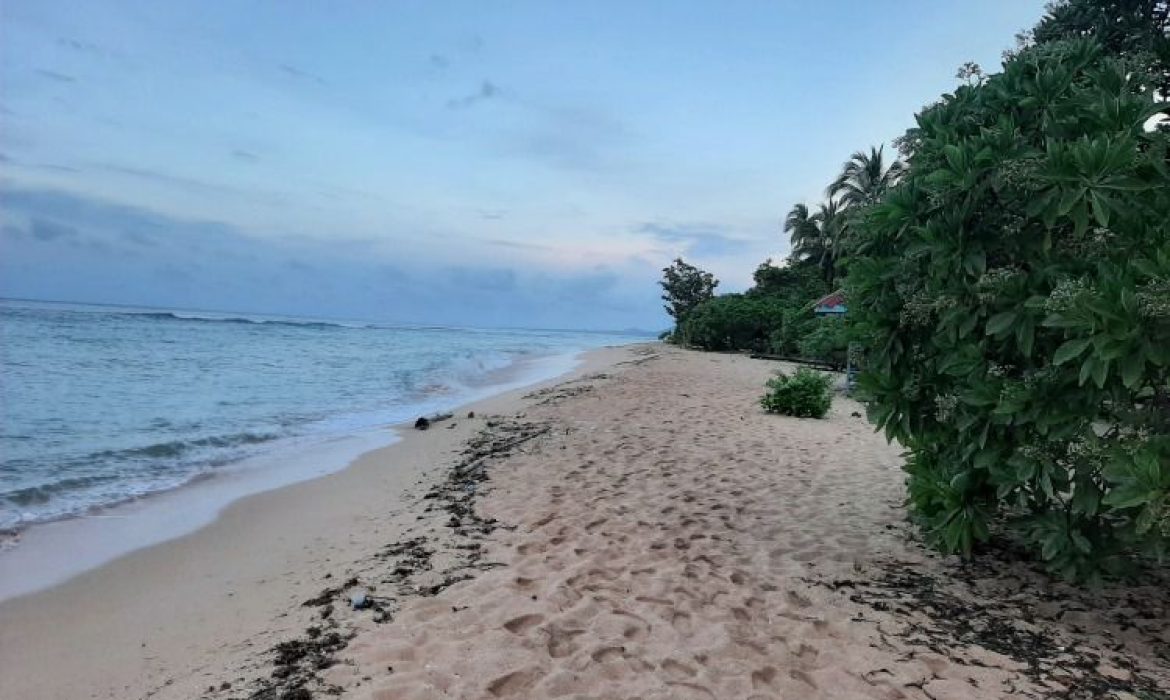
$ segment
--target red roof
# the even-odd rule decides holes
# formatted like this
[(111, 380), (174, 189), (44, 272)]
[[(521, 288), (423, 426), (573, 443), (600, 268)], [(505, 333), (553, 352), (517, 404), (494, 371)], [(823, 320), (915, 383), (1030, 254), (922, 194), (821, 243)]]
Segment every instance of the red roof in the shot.
[(822, 298), (815, 303), (815, 308), (827, 307), (831, 308), (836, 307), (845, 307), (845, 295), (843, 290), (838, 290)]

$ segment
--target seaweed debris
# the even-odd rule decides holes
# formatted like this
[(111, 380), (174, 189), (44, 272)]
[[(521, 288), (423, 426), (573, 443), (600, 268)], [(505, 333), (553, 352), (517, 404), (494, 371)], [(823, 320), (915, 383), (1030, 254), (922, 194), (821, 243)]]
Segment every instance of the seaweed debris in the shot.
[[(885, 621), (877, 628), (885, 641), (895, 638), (908, 647), (928, 650), (963, 665), (988, 665), (979, 648), (1007, 658), (1015, 669), (1034, 685), (1034, 690), (1017, 689), (1021, 697), (1085, 700), (1113, 697), (1170, 700), (1165, 683), (1170, 674), (1170, 659), (1162, 633), (1168, 601), (1164, 586), (1150, 586), (1151, 596), (1143, 602), (1131, 597), (1112, 602), (1107, 592), (1080, 590), (1047, 580), (1044, 574), (1018, 561), (1009, 561), (1007, 550), (979, 557), (941, 572), (929, 572), (920, 564), (904, 561), (877, 561), (873, 574), (864, 578), (806, 579), (808, 583), (847, 593), (849, 601), (878, 612), (897, 615), (893, 633)], [(1161, 663), (1158, 668), (1139, 668), (1121, 640), (1127, 633), (1154, 650)], [(1105, 640), (1086, 638), (1077, 622), (1088, 617), (1110, 629)], [(853, 619), (867, 621), (862, 614)]]
[(374, 623), (391, 621), (401, 599), (413, 596), (433, 596), (460, 581), (472, 578), (474, 571), (496, 567), (499, 563), (484, 561), (483, 539), (503, 525), (476, 512), (476, 502), (489, 475), (489, 467), (552, 430), (552, 423), (499, 417), (487, 420), (483, 429), (471, 438), (442, 481), (424, 493), (425, 514), (438, 514), (431, 526), (443, 536), (417, 535), (388, 544), (373, 556), (379, 565), (338, 585), (325, 588), (302, 603), (302, 607), (319, 608), (316, 622), (297, 638), (281, 642), (268, 650), (274, 668), (267, 677), (257, 679), (247, 700), (309, 700), (317, 694), (338, 695), (342, 689), (323, 682), (319, 673), (337, 663), (337, 656), (355, 635), (343, 629), (335, 613), (339, 606), (350, 607), (347, 592), (359, 587), (364, 591), (362, 607), (354, 606), (356, 614), (371, 610)]

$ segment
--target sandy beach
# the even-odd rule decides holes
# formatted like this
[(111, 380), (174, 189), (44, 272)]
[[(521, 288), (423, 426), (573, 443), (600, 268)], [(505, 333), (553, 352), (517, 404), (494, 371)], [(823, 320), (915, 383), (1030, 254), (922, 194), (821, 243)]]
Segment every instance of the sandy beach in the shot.
[(574, 375), (465, 407), (453, 418), (365, 456), (340, 473), (240, 500), (211, 525), (183, 538), (133, 553), (52, 589), (0, 603), (0, 694), (5, 698), (303, 698), (336, 696), (382, 700), (446, 698), (884, 698), (1164, 698), (1170, 686), (1170, 584), (1154, 572), (1138, 583), (1084, 592), (1053, 581), (1009, 551), (991, 551), (966, 562), (932, 554), (920, 545), (904, 513), (900, 450), (872, 431), (857, 403), (840, 394), (824, 421), (764, 415), (757, 402), (764, 380), (783, 365), (737, 355), (703, 354), (653, 344), (595, 351)]

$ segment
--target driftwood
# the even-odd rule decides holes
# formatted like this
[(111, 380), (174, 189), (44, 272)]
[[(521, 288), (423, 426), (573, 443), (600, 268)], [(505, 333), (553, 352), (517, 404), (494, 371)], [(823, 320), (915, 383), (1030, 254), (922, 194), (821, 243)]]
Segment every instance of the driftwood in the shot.
[(776, 361), (782, 361), (809, 366), (815, 369), (838, 372), (844, 368), (822, 361), (773, 354), (759, 353), (752, 353), (749, 358)]
[(432, 424), (452, 418), (454, 414), (448, 413), (440, 413), (427, 417), (419, 417), (414, 424), (414, 428), (420, 430), (427, 430)]

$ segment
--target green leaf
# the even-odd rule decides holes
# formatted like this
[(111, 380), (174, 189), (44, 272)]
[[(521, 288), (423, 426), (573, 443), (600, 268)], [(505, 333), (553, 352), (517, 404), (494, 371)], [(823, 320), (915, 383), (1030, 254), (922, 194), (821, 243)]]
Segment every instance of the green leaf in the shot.
[(986, 335), (1001, 335), (1007, 332), (1015, 322), (1019, 314), (1017, 311), (1005, 311), (992, 316), (988, 321), (985, 328)]
[(964, 269), (969, 273), (977, 276), (983, 274), (986, 269), (986, 254), (981, 250), (975, 250), (966, 254), (963, 263)]
[(1093, 216), (1100, 225), (1107, 227), (1109, 222), (1109, 209), (1104, 199), (1100, 194), (1093, 192), (1090, 198), (1091, 207)]
[(1148, 502), (1152, 494), (1147, 490), (1134, 483), (1129, 483), (1114, 488), (1108, 492), (1102, 500), (1103, 504), (1116, 508), (1129, 508), (1139, 506)]
[(1122, 381), (1126, 388), (1131, 389), (1135, 388), (1140, 380), (1143, 372), (1145, 363), (1142, 354), (1138, 353), (1132, 353), (1121, 360), (1120, 369)]
[(966, 316), (958, 328), (958, 336), (960, 339), (964, 338), (970, 334), (977, 324), (979, 318), (973, 313)]
[(1078, 386), (1083, 386), (1093, 374), (1096, 363), (1096, 357), (1091, 355), (1082, 363), (1078, 377)]
[(1081, 355), (1091, 342), (1091, 338), (1079, 338), (1067, 341), (1060, 346), (1054, 354), (1052, 364), (1059, 366)]
[(1020, 350), (1024, 357), (1030, 357), (1032, 353), (1034, 341), (1034, 320), (1030, 319), (1020, 325), (1017, 329), (1017, 340)]
[(1098, 358), (1094, 365), (1092, 372), (1092, 377), (1094, 382), (1098, 388), (1104, 388), (1105, 383), (1108, 376), (1110, 361)]

